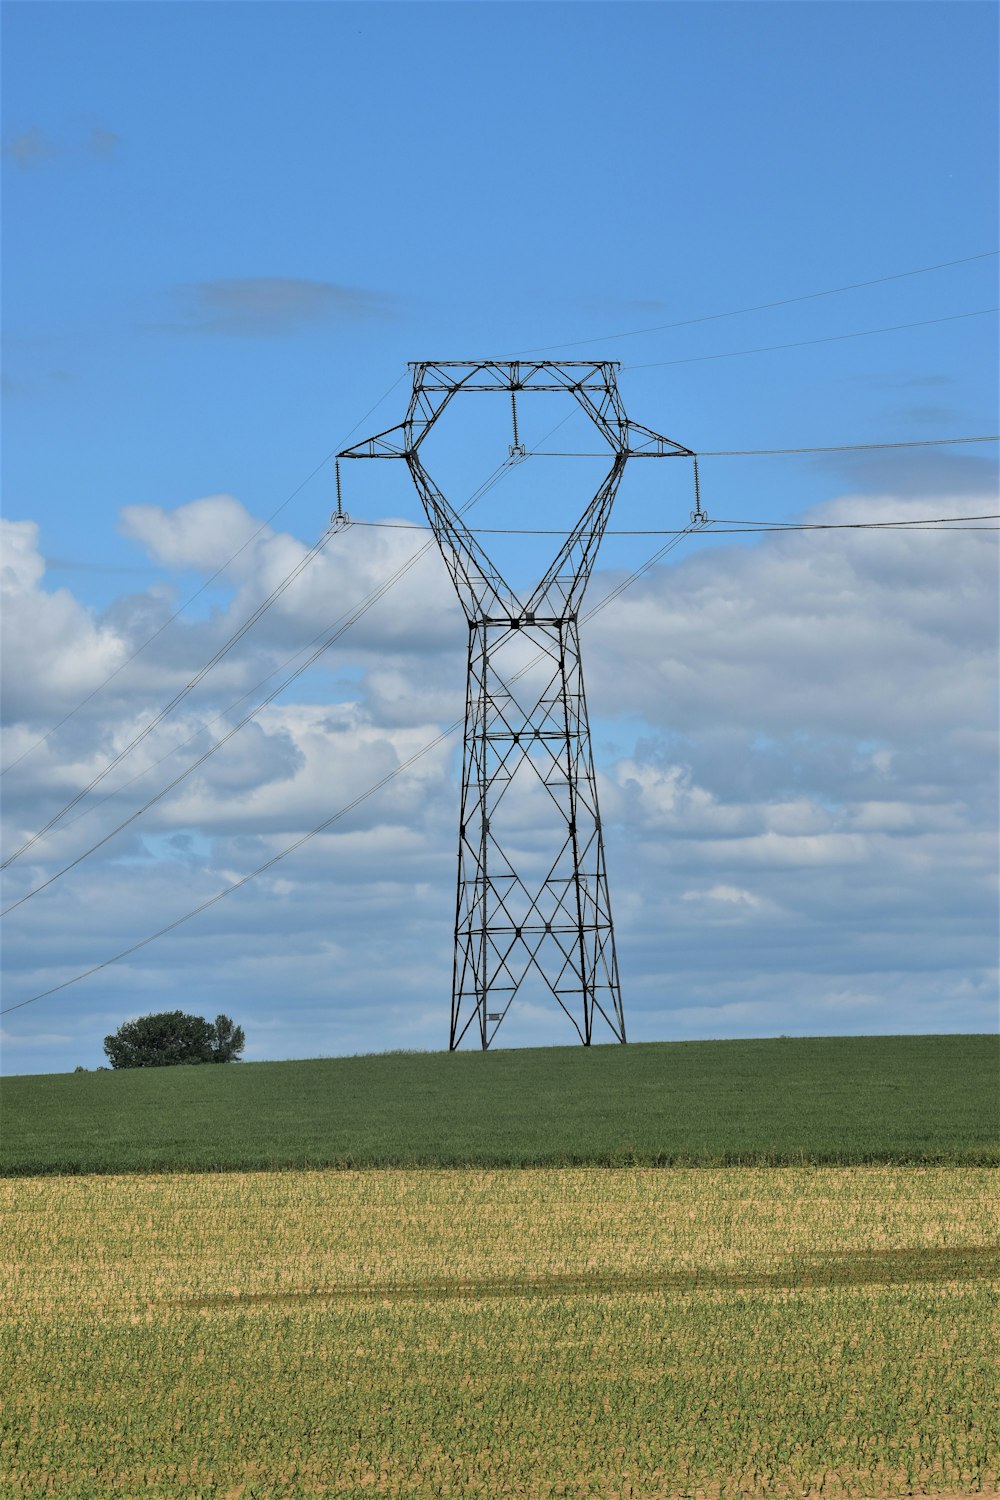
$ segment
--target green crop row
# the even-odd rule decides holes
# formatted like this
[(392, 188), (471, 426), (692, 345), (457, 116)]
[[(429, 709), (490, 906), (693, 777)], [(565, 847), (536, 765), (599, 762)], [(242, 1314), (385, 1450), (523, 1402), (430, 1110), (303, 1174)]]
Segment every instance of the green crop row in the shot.
[(11, 1180), (0, 1185), (5, 1275), (1, 1344), (8, 1380), (0, 1436), (0, 1492), (5, 1496), (512, 1496), (691, 1497), (970, 1494), (996, 1488), (1000, 1436), (995, 1407), (998, 1174), (987, 1169), (872, 1169), (307, 1173)]

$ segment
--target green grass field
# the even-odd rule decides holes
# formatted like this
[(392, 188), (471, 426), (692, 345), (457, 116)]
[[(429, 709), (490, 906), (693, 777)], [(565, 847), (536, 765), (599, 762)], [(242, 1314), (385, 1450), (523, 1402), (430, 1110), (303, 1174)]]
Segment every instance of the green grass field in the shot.
[(913, 1037), (778, 1039), (448, 1053), (400, 1053), (340, 1059), (14, 1077), (3, 1081), (0, 1175), (16, 1176), (62, 1173), (241, 1170), (308, 1167), (911, 1164), (993, 1165), (1000, 1161), (1000, 1101), (997, 1040), (985, 1034)]

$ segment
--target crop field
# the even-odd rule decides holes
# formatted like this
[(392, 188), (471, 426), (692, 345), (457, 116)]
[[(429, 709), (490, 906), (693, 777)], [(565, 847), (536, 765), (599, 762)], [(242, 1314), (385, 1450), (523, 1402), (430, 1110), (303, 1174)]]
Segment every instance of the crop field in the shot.
[(998, 1172), (987, 1168), (822, 1168), (446, 1170), (17, 1178), (1, 1182), (4, 1386), (0, 1492), (4, 1497), (524, 1496), (613, 1497), (885, 1496), (995, 1491), (1000, 1457), (996, 1404)]
[(0, 1175), (235, 1170), (310, 1167), (702, 1166), (831, 1164), (1000, 1165), (1000, 1048), (994, 1035), (738, 1039), (733, 1040), (442, 1053), (409, 1053), (207, 1067), (175, 1067), (5, 1078)]

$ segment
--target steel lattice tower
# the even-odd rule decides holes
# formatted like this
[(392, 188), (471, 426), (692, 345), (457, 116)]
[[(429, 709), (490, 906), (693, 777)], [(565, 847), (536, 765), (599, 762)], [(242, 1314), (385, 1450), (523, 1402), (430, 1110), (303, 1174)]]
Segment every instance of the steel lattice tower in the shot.
[[(469, 636), (450, 1045), (455, 1050), (475, 1022), (482, 1049), (488, 1049), (522, 983), (531, 975), (540, 976), (586, 1046), (592, 1042), (595, 1013), (604, 1019), (620, 1043), (626, 1036), (581, 662), (578, 618), (580, 605), (628, 458), (692, 456), (691, 450), (627, 419), (616, 387), (617, 362), (442, 361), (413, 363), (413, 392), (404, 422), (345, 450), (338, 458), (400, 458), (406, 461), (468, 620)], [(510, 393), (513, 421), (512, 462), (526, 456), (517, 431), (517, 396), (537, 392), (564, 392), (575, 398), (610, 447), (611, 467), (538, 585), (525, 601), (514, 593), (421, 463), (420, 445), (450, 402), (460, 392)], [(556, 811), (554, 843), (544, 861), (544, 878), (519, 875), (517, 845), (505, 820), (505, 794), (524, 767), (530, 767)]]

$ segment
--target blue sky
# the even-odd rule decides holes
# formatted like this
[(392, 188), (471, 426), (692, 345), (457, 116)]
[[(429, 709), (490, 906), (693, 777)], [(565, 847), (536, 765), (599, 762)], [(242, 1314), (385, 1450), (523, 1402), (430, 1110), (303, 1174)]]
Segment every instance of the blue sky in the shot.
[[(267, 533), (130, 670), (4, 780), (8, 849), (48, 819), (203, 661), (323, 530), (334, 496), (325, 454), (403, 415), (407, 359), (507, 356), (526, 350), (617, 359), (629, 415), (701, 451), (913, 440), (994, 432), (997, 276), (996, 8), (974, 4), (10, 4), (4, 13), (4, 492), (12, 586), (6, 765), (90, 692), (296, 490)], [(608, 853), (634, 1035), (977, 1029), (993, 1023), (991, 758), (994, 588), (988, 536), (749, 539), (681, 548), (594, 630), (590, 712), (616, 829)], [(244, 1021), (254, 1057), (442, 1044), (446, 1026), (456, 784), (453, 752), (366, 813), (343, 839), (281, 868), (290, 891), (256, 885), (130, 962), (5, 1019), (7, 1072), (100, 1062), (100, 1037), (123, 1017), (186, 998)], [(195, 797), (167, 804), (7, 921), (8, 1005), (123, 947), (319, 822), (343, 786), (414, 747), (462, 709), (461, 629), (443, 571), (431, 558), (379, 616), (280, 699), (247, 748), (219, 753)], [(996, 510), (992, 448), (704, 460), (705, 507), (717, 516), (924, 515)], [(405, 533), (355, 533), (192, 706), (217, 714), (413, 549)], [(347, 507), (367, 519), (420, 519), (404, 474), (355, 465)], [(623, 490), (622, 524), (673, 525), (691, 506), (681, 475)], [(10, 870), (13, 895), (58, 867), (127, 794)], [(608, 551), (593, 597), (653, 549), (642, 539)], [(457, 427), (455, 472), (486, 475), (495, 461)], [(722, 318), (711, 316), (871, 280), (879, 284)], [(569, 1040), (528, 1014), (513, 1041)], [(856, 842), (799, 846), (769, 863), (769, 838)]]

